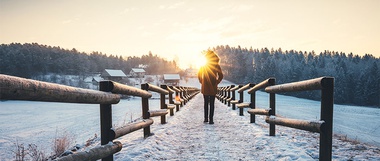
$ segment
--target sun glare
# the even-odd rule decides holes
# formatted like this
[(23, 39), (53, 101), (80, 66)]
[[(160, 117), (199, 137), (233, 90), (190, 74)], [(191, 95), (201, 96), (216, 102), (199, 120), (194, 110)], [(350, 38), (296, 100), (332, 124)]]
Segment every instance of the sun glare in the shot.
[(204, 56), (200, 56), (202, 57), (198, 57), (200, 58), (196, 60), (197, 61), (193, 63), (195, 63), (195, 66), (198, 70), (199, 69), (203, 66), (206, 65), (207, 61), (207, 60)]

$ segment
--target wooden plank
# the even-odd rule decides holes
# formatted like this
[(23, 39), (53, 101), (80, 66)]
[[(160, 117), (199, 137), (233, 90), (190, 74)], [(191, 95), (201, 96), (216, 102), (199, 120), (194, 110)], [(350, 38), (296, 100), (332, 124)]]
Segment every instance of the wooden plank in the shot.
[(237, 86), (239, 85), (235, 86), (234, 87), (229, 90), (231, 91), (235, 91), (241, 87), (242, 86)]
[(175, 105), (173, 104), (168, 104), (167, 107), (169, 109), (174, 109), (175, 107)]
[(268, 123), (289, 127), (293, 128), (307, 131), (320, 133), (323, 125), (324, 125), (324, 121), (312, 121), (293, 119), (285, 118), (281, 118), (274, 116), (269, 116), (271, 117), (266, 117), (265, 121)]
[(273, 93), (290, 92), (302, 91), (311, 90), (315, 90), (322, 89), (323, 84), (328, 84), (326, 83), (322, 83), (326, 81), (326, 79), (331, 79), (331, 77), (321, 77), (319, 78), (312, 79), (296, 82), (283, 84), (272, 86), (265, 88), (265, 91), (269, 93)]
[(79, 88), (63, 85), (58, 84), (39, 81), (17, 77), (0, 74), (0, 100), (22, 100), (37, 101), (56, 102), (77, 103), (100, 104), (117, 104), (120, 100), (120, 96), (116, 94), (113, 94), (105, 92), (87, 89)]
[(264, 88), (268, 86), (274, 85), (275, 83), (275, 78), (269, 78), (265, 80), (256, 85), (247, 91), (247, 93), (251, 94), (256, 91)]
[(165, 89), (163, 89), (157, 86), (147, 83), (146, 84), (146, 89), (148, 89), (148, 90), (156, 92), (161, 94), (165, 94), (166, 95), (170, 93)]
[(250, 103), (240, 103), (236, 105), (238, 108), (246, 108), (250, 107)]
[(96, 160), (101, 159), (118, 152), (122, 149), (122, 145), (119, 141), (115, 141), (115, 142), (100, 146), (90, 149), (90, 150), (78, 152), (73, 154), (56, 159), (54, 160), (57, 161), (83, 161)]
[(158, 110), (149, 110), (150, 116), (150, 117), (161, 116), (165, 116), (167, 113), (168, 115), (168, 113), (167, 109), (162, 109)]
[(144, 98), (149, 98), (153, 95), (152, 94), (144, 90), (134, 87), (130, 86), (115, 82), (111, 81), (101, 81), (100, 84), (100, 86), (106, 86), (107, 91), (105, 92), (111, 92), (116, 94), (120, 94), (127, 95), (136, 96)]
[(251, 114), (264, 115), (269, 115), (269, 110), (271, 109), (249, 109), (247, 112)]
[(249, 84), (247, 84), (239, 89), (238, 91), (237, 89), (238, 93), (241, 93), (247, 89), (255, 86), (255, 84), (247, 83)]
[(153, 124), (153, 119), (145, 119), (132, 123), (128, 124), (122, 127), (118, 128), (114, 131), (115, 134), (114, 139), (116, 139), (130, 133), (138, 130), (149, 126)]
[(238, 104), (239, 102), (239, 100), (231, 100), (231, 104)]

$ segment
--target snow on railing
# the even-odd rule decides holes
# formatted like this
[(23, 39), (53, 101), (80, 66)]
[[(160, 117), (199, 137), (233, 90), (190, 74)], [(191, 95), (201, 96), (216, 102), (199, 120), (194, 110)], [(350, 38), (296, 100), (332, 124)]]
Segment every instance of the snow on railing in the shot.
[[(334, 77), (322, 77), (303, 81), (275, 85), (275, 78), (269, 78), (256, 85), (247, 91), (251, 96), (251, 103), (242, 103), (242, 99), (240, 99), (239, 104), (235, 105), (241, 108), (249, 107), (251, 108), (247, 112), (251, 114), (251, 123), (255, 123), (255, 114), (267, 116), (265, 121), (270, 124), (269, 135), (271, 136), (275, 136), (275, 125), (279, 125), (293, 128), (307, 131), (320, 133), (319, 160), (332, 160), (332, 140), (333, 118), (333, 101), (334, 81)], [(275, 94), (285, 92), (310, 91), (308, 90), (321, 90), (321, 115), (320, 120), (311, 121), (276, 117), (275, 110)], [(265, 89), (266, 92), (270, 94), (269, 99), (269, 109), (256, 109), (255, 101), (255, 92), (261, 89)], [(230, 95), (225, 93), (232, 92), (227, 88), (219, 87), (218, 97), (224, 99)], [(247, 89), (248, 84), (238, 90), (241, 95), (243, 91)]]
[[(96, 160), (101, 159), (104, 161), (113, 161), (113, 154), (119, 152), (122, 148), (122, 143), (113, 140), (120, 137), (140, 129), (144, 129), (144, 137), (151, 136), (150, 127), (153, 123), (153, 119), (149, 117), (157, 116), (161, 116), (164, 120), (161, 120), (161, 123), (165, 123), (165, 115), (169, 112), (167, 112), (168, 107), (174, 109), (172, 105), (165, 103), (165, 95), (169, 95), (169, 103), (173, 103), (178, 106), (177, 111), (179, 110), (179, 105), (183, 105), (182, 103), (174, 102), (172, 95), (175, 91), (177, 96), (180, 96), (180, 99), (187, 101), (194, 96), (199, 93), (199, 89), (195, 88), (178, 86), (176, 87), (171, 87), (164, 85), (160, 87), (149, 84), (142, 84), (141, 89), (110, 81), (101, 81), (99, 85), (100, 91), (79, 88), (63, 85), (33, 80), (0, 74), (0, 100), (24, 100), (33, 101), (54, 102), (75, 103), (100, 104), (101, 146), (96, 147), (84, 152), (79, 152), (58, 158), (56, 160), (72, 161), (75, 160)], [(142, 113), (143, 119), (139, 121), (131, 123), (116, 129), (112, 129), (112, 104), (117, 104), (120, 100), (120, 95), (128, 95), (137, 96), (142, 98)], [(154, 91), (161, 94), (160, 102), (161, 110), (157, 112), (153, 111), (149, 111), (149, 99), (153, 95), (146, 90)], [(170, 114), (174, 116), (174, 112)]]

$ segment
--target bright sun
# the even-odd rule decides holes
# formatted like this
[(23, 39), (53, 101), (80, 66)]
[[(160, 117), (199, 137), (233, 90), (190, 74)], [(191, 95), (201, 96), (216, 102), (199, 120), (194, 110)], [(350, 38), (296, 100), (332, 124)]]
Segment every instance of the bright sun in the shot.
[(199, 69), (203, 66), (206, 65), (207, 61), (207, 59), (203, 56), (199, 57), (196, 61), (197, 62), (193, 62), (195, 63), (195, 67), (198, 69)]

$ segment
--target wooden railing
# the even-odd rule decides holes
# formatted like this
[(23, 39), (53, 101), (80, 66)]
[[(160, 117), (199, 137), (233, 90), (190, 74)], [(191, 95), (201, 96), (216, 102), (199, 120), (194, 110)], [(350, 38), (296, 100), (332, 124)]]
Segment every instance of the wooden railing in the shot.
[[(84, 152), (79, 152), (66, 156), (61, 157), (55, 160), (63, 161), (92, 160), (102, 159), (104, 161), (113, 161), (113, 154), (119, 152), (122, 148), (122, 143), (118, 141), (112, 141), (115, 139), (140, 129), (144, 129), (144, 137), (150, 136), (150, 127), (153, 123), (153, 119), (149, 117), (157, 116), (161, 116), (161, 123), (166, 123), (165, 117), (168, 107), (172, 108), (170, 102), (179, 105), (183, 105), (182, 103), (174, 102), (172, 96), (170, 96), (175, 91), (179, 99), (186, 102), (200, 92), (197, 88), (183, 87), (169, 87), (165, 85), (159, 87), (149, 84), (142, 84), (141, 89), (125, 85), (111, 81), (104, 81), (100, 82), (99, 87), (100, 91), (85, 89), (45, 82), (27, 79), (0, 74), (0, 100), (24, 100), (33, 101), (54, 102), (75, 103), (96, 104), (100, 104), (101, 146), (96, 147)], [(112, 104), (117, 104), (120, 100), (120, 95), (128, 95), (140, 97), (142, 98), (142, 120), (114, 129), (112, 127)], [(148, 90), (160, 93), (160, 111), (149, 111), (149, 99), (153, 95), (146, 90)], [(165, 103), (165, 95), (169, 95), (169, 105)]]
[[(322, 77), (308, 80), (290, 83), (275, 85), (275, 78), (270, 78), (252, 87), (248, 92), (251, 96), (251, 103), (241, 103), (236, 105), (239, 107), (252, 107), (247, 112), (251, 114), (251, 123), (255, 123), (255, 115), (267, 115), (265, 121), (270, 124), (270, 128), (269, 133), (270, 136), (275, 136), (275, 125), (279, 125), (288, 127), (307, 131), (320, 133), (319, 160), (323, 161), (332, 159), (332, 140), (333, 118), (333, 100), (334, 82), (334, 78), (330, 77)], [(310, 90), (321, 90), (321, 113), (320, 120), (311, 121), (276, 117), (275, 93), (289, 92), (307, 91)], [(261, 89), (265, 89), (266, 92), (269, 93), (269, 109), (260, 109), (256, 108), (255, 101), (255, 92)], [(218, 88), (220, 91), (226, 88)], [(240, 91), (246, 89), (242, 88)]]

